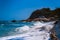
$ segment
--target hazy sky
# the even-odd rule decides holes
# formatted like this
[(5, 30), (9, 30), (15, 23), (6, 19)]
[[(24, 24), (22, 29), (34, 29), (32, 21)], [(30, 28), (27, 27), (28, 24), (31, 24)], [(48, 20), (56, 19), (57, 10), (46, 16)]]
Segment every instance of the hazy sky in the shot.
[(26, 19), (30, 16), (33, 11), (39, 9), (44, 8), (48, 8), (46, 7), (53, 9), (60, 7), (60, 0), (0, 0), (0, 20), (10, 20), (14, 19), (19, 20)]

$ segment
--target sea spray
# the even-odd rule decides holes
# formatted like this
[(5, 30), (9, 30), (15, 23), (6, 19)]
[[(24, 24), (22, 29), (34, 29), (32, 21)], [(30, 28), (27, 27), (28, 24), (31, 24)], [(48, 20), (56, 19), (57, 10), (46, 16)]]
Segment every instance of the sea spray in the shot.
[(43, 22), (37, 21), (35, 22), (34, 22), (31, 28), (27, 25), (24, 25), (26, 26), (16, 28), (15, 31), (20, 33), (22, 34), (18, 34), (11, 36), (1, 37), (0, 40), (21, 40), (22, 37), (22, 40), (49, 40), (50, 38), (50, 31), (54, 26), (54, 21), (50, 22)]
[(14, 30), (18, 33), (23, 33), (29, 31), (30, 28), (26, 25), (25, 26), (16, 28), (16, 30)]

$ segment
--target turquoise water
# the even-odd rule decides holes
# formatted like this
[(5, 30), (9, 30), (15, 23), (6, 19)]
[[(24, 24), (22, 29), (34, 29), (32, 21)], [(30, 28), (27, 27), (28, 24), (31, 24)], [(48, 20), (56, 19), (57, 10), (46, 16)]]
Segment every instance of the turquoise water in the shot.
[(19, 27), (21, 27), (25, 25), (32, 25), (32, 23), (28, 22), (21, 22), (19, 23), (14, 23), (6, 24), (8, 23), (4, 24), (0, 24), (0, 37), (9, 36), (9, 35), (13, 35), (14, 32), (15, 34), (15, 29)]

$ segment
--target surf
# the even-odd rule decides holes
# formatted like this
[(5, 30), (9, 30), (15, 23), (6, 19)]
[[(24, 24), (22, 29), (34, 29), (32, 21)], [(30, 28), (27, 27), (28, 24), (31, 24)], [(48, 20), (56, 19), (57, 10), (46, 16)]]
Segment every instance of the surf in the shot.
[(0, 40), (49, 40), (50, 38), (50, 34), (51, 32), (50, 31), (54, 26), (55, 21), (45, 22), (38, 21), (31, 23), (34, 25), (28, 26), (30, 25), (25, 25), (21, 27), (17, 27), (15, 30), (15, 32), (18, 34), (15, 35), (3, 37), (0, 38)]

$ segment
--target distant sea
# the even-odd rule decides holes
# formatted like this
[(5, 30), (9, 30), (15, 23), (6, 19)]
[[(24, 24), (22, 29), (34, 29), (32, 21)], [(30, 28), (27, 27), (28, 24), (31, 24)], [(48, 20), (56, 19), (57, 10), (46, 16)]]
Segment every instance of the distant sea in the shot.
[[(27, 40), (27, 39), (34, 40), (34, 39), (30, 39), (31, 37), (29, 38), (29, 36), (27, 35), (27, 39), (24, 39), (25, 36), (24, 35), (27, 33), (27, 34), (30, 34), (31, 32), (27, 31), (27, 30), (29, 30), (29, 28), (32, 28), (32, 26), (35, 26), (33, 25), (34, 22), (19, 22), (19, 23), (2, 23), (2, 24), (0, 24), (0, 40)], [(59, 39), (60, 38), (60, 22), (59, 22), (56, 24), (55, 30), (56, 30), (56, 33)], [(23, 28), (24, 30), (19, 30), (19, 28), (25, 27), (25, 28)], [(38, 33), (39, 34), (39, 32), (37, 30), (36, 33)], [(33, 35), (30, 35), (30, 36), (33, 36)], [(26, 30), (25, 32), (24, 30)], [(24, 31), (23, 33), (22, 31)], [(33, 38), (35, 38), (35, 36)], [(49, 39), (49, 36), (48, 36)], [(39, 38), (39, 36), (38, 37)], [(11, 37), (9, 38), (9, 37)], [(27, 26), (28, 26), (28, 27)], [(32, 31), (33, 32), (33, 31)], [(43, 31), (42, 32), (43, 32)], [(27, 32), (28, 32), (28, 33)], [(44, 34), (43, 35), (44, 35)], [(21, 36), (20, 35), (21, 35)], [(20, 36), (20, 37), (19, 37)], [(40, 40), (40, 39), (39, 40)]]

